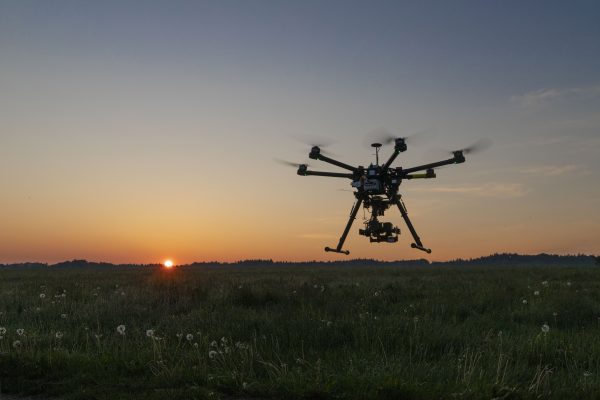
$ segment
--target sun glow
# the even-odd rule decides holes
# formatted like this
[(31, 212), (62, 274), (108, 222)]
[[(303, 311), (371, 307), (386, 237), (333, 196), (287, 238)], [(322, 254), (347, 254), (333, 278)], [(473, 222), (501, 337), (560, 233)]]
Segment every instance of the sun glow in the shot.
[(165, 260), (163, 264), (165, 268), (169, 268), (169, 269), (173, 267), (174, 265), (173, 261), (171, 260)]

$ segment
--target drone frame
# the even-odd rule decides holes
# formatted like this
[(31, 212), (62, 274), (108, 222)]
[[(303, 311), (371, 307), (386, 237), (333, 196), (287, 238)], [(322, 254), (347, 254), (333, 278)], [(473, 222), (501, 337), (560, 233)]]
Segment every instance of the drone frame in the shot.
[[(313, 146), (309, 154), (309, 158), (317, 160), (348, 170), (350, 172), (344, 173), (308, 170), (308, 166), (304, 163), (298, 166), (297, 174), (303, 176), (315, 176), (344, 178), (351, 179), (355, 182), (362, 182), (363, 186), (353, 186), (358, 190), (354, 193), (356, 200), (350, 213), (349, 219), (340, 238), (336, 248), (325, 247), (325, 252), (334, 252), (349, 255), (349, 251), (342, 248), (359, 210), (367, 202), (376, 198), (383, 201), (385, 208), (371, 211), (371, 220), (377, 221), (377, 215), (383, 216), (385, 209), (392, 205), (397, 206), (404, 221), (414, 240), (410, 247), (429, 253), (432, 251), (424, 246), (411, 221), (401, 195), (397, 192), (403, 179), (428, 179), (436, 177), (434, 169), (447, 165), (465, 163), (464, 150), (452, 151), (453, 157), (445, 160), (404, 169), (400, 167), (390, 168), (399, 154), (407, 150), (407, 146), (404, 138), (394, 138), (394, 151), (387, 161), (379, 166), (379, 150), (382, 144), (376, 142), (371, 145), (376, 151), (376, 164), (365, 168), (361, 166), (355, 167), (323, 155), (319, 146)], [(364, 189), (364, 181), (369, 178), (364, 174), (371, 170), (377, 171), (377, 178), (382, 181), (384, 187), (375, 193)], [(382, 199), (379, 195), (385, 195), (387, 200)], [(360, 234), (367, 236), (361, 229)], [(426, 173), (416, 173), (424, 170)]]

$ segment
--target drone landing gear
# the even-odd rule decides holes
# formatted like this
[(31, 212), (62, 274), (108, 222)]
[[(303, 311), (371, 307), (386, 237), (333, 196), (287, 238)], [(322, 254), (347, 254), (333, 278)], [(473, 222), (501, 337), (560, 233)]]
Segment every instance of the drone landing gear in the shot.
[(424, 247), (415, 229), (410, 220), (405, 206), (403, 202), (399, 196), (395, 198), (394, 202), (400, 210), (401, 215), (405, 222), (415, 242), (411, 244), (411, 247), (425, 252), (429, 254), (431, 253), (431, 249)]
[(350, 217), (348, 222), (341, 236), (338, 244), (335, 249), (329, 247), (325, 247), (325, 252), (334, 252), (348, 255), (351, 253), (347, 250), (341, 250), (344, 243), (351, 227), (361, 206), (363, 202), (363, 197), (359, 196), (351, 211)]

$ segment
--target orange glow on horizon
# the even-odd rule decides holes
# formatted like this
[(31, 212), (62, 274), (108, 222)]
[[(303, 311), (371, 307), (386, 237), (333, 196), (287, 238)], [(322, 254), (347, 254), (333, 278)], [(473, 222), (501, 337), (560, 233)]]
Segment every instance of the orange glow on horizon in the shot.
[(164, 267), (168, 269), (170, 269), (174, 267), (174, 265), (173, 261), (169, 259), (170, 260), (165, 260), (163, 264)]

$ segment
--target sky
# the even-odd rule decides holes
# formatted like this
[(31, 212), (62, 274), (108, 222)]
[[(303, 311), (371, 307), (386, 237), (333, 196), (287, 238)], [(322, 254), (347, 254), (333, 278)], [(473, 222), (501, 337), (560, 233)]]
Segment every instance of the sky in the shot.
[[(436, 179), (404, 181), (400, 189), (412, 220), (431, 256), (410, 248), (412, 240), (397, 210), (390, 209), (382, 220), (397, 223), (403, 232), (397, 244), (372, 244), (357, 232), (363, 222), (362, 210), (346, 242), (352, 258), (443, 260), (476, 257), (498, 252), (598, 254), (600, 247), (600, 5), (597, 1), (135, 1), (54, 1), (0, 0), (0, 263), (31, 261), (55, 262), (70, 259), (146, 263), (172, 258), (176, 263), (266, 258), (278, 260), (338, 260), (347, 256), (322, 252), (325, 246), (335, 247), (354, 201), (347, 179), (299, 176), (273, 159), (306, 162), (311, 141), (330, 141), (329, 150), (345, 163), (367, 165), (375, 159), (364, 138), (381, 126), (400, 136), (429, 132), (394, 163), (406, 167), (447, 158), (443, 151), (462, 148), (481, 138), (490, 138), (494, 145), (480, 154), (467, 155), (466, 163), (438, 170)], [(339, 171), (336, 167), (313, 161), (312, 170)], [(389, 146), (382, 149), (384, 159), (392, 152)]]

